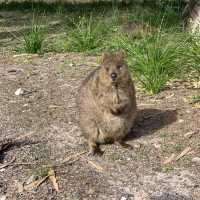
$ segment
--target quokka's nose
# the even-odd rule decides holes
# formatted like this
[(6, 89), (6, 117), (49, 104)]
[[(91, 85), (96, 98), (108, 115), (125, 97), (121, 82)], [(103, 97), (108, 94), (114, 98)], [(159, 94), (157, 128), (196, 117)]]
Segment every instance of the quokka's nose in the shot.
[(111, 72), (111, 77), (113, 81), (117, 78), (117, 75), (114, 71), (112, 74)]

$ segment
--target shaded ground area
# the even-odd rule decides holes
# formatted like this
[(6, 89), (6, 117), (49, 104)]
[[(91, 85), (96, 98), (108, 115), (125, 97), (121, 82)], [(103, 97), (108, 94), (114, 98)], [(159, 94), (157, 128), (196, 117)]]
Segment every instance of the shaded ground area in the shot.
[[(70, 165), (59, 166), (55, 168), (57, 176), (60, 192), (57, 194), (48, 180), (39, 186), (36, 190), (19, 193), (19, 183), (26, 181), (35, 168), (48, 164), (60, 163), (66, 158), (79, 152), (85, 151), (87, 147), (76, 122), (77, 117), (75, 99), (77, 89), (83, 79), (94, 67), (98, 66), (97, 57), (74, 54), (46, 54), (42, 56), (21, 54), (0, 58), (0, 140), (7, 138), (17, 138), (22, 137), (18, 143), (7, 150), (0, 158), (1, 165), (9, 162), (13, 157), (17, 158), (14, 163), (29, 163), (30, 165), (9, 166), (0, 170), (0, 197), (5, 194), (8, 199), (85, 199), (95, 199), (99, 200), (108, 199), (163, 200), (200, 200), (200, 185), (199, 162), (192, 162), (193, 158), (198, 157), (200, 152), (199, 130), (200, 116), (199, 109), (192, 106), (187, 100), (194, 91), (187, 82), (176, 82), (166, 90), (155, 96), (150, 96), (137, 87), (138, 117), (132, 132), (126, 141), (133, 146), (134, 150), (124, 149), (115, 145), (106, 145), (101, 148), (105, 151), (102, 157), (89, 157), (85, 156)], [(163, 166), (163, 161), (173, 153), (180, 154), (189, 145), (193, 151), (173, 163)], [(19, 87), (25, 91), (24, 95), (16, 96), (15, 92)], [(183, 136), (190, 131), (197, 132), (190, 138)], [(94, 162), (104, 170), (98, 170), (89, 161)], [(33, 163), (41, 163), (36, 165)]]

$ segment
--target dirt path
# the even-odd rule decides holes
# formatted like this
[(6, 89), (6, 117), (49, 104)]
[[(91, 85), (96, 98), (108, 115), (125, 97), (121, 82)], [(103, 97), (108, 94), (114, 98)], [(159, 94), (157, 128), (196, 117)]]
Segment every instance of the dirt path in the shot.
[[(200, 185), (199, 162), (192, 162), (192, 159), (199, 156), (200, 150), (199, 130), (200, 126), (200, 116), (199, 109), (193, 107), (186, 100), (194, 91), (187, 89), (187, 83), (176, 82), (171, 88), (155, 96), (150, 96), (138, 89), (138, 97), (139, 113), (135, 127), (127, 142), (134, 146), (134, 150), (132, 151), (113, 145), (102, 146), (105, 152), (102, 157), (90, 157), (84, 156), (75, 163), (56, 168), (60, 192), (56, 193), (49, 181), (44, 182), (37, 190), (18, 192), (19, 183), (26, 181), (34, 169), (41, 166), (32, 165), (10, 166), (0, 170), (0, 200), (5, 194), (8, 199), (57, 199), (61, 200), (92, 199), (102, 200), (106, 199), (139, 200), (200, 200)], [(69, 156), (87, 149), (76, 122), (76, 111), (75, 96), (82, 79), (97, 65), (96, 57), (73, 54), (45, 54), (44, 56), (32, 55), (11, 56), (7, 58), (2, 58), (0, 62), (0, 140), (7, 138), (17, 138), (27, 134), (29, 135), (7, 150), (0, 158), (1, 165), (16, 157), (15, 162), (50, 164), (59, 163)], [(179, 160), (166, 166), (162, 164), (165, 159), (170, 157), (172, 153), (179, 154), (189, 145), (192, 149), (190, 153)], [(25, 91), (24, 95), (15, 96), (15, 91), (20, 88)], [(183, 136), (190, 131), (197, 132), (190, 138)], [(100, 171), (90, 163), (88, 159), (102, 168)]]

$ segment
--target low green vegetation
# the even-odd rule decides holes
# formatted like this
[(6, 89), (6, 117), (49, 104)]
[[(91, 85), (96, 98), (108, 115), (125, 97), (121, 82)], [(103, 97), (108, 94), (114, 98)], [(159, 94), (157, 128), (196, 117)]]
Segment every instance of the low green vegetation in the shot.
[(83, 17), (81, 17), (79, 21), (75, 23), (74, 24), (74, 28), (68, 32), (67, 38), (67, 50), (77, 52), (94, 51), (103, 47), (102, 43), (103, 44), (105, 39), (108, 32), (108, 28), (105, 23), (104, 23), (100, 21), (96, 21), (91, 15), (89, 18)]
[(23, 40), (24, 50), (28, 53), (41, 53), (42, 51), (43, 45), (46, 38), (46, 28), (38, 22), (39, 19), (35, 21), (35, 20), (34, 16), (31, 23), (31, 25), (28, 31), (23, 34)]
[(164, 88), (167, 82), (171, 79), (176, 76), (176, 75), (179, 70), (178, 64), (179, 54), (179, 46), (175, 46), (178, 45), (173, 43), (167, 38), (170, 36), (162, 36), (158, 34), (143, 40), (138, 44), (131, 46), (128, 50), (130, 57), (131, 62), (130, 67), (131, 70), (136, 77), (144, 88), (148, 91), (153, 94), (160, 92), (160, 90)]
[(182, 151), (184, 147), (183, 144), (177, 143), (179, 144), (175, 144), (174, 148), (176, 152), (181, 152)]
[(162, 170), (163, 172), (168, 173), (169, 173), (169, 172), (174, 170), (174, 166), (169, 164), (167, 165), (162, 168)]
[(47, 176), (48, 176), (49, 170), (52, 169), (48, 166), (41, 166), (33, 170), (31, 175), (33, 176), (34, 180), (39, 180), (37, 179), (43, 178)]
[(185, 58), (186, 56), (188, 66), (194, 73), (193, 72), (194, 78), (198, 81), (200, 81), (200, 32), (199, 34), (198, 32), (194, 34), (190, 36), (190, 37), (186, 44), (187, 45), (187, 49), (185, 53)]
[[(48, 24), (49, 30), (47, 31), (42, 24), (33, 21), (29, 30), (23, 34), (23, 41), (24, 50), (28, 53), (63, 52), (83, 52), (99, 54), (106, 50), (115, 51), (122, 48), (127, 54), (127, 62), (134, 78), (148, 92), (152, 94), (160, 93), (174, 78), (181, 78), (190, 75), (195, 81), (199, 82), (200, 78), (200, 35), (196, 33), (192, 35), (183, 30), (183, 26), (181, 18), (181, 11), (185, 4), (180, 1), (166, 0), (164, 1), (150, 1), (142, 4), (135, 1), (130, 4), (120, 4), (116, 1), (110, 2), (100, 2), (80, 4), (73, 4), (69, 5), (61, 4), (29, 3), (20, 4), (2, 5), (3, 9), (11, 10), (17, 8), (26, 13), (31, 7), (33, 12), (41, 13), (45, 13), (47, 19), (55, 15), (60, 26), (53, 26), (50, 19)], [(54, 37), (50, 37), (53, 31)]]
[(193, 95), (192, 94), (191, 101), (192, 104), (199, 103), (200, 101), (200, 94), (198, 93)]

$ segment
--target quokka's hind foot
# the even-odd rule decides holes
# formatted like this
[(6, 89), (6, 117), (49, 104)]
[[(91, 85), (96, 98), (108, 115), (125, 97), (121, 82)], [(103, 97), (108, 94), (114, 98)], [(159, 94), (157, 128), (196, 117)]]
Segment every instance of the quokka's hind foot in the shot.
[(121, 140), (117, 141), (115, 141), (115, 145), (116, 144), (124, 148), (128, 149), (133, 150), (133, 146), (129, 144), (128, 144), (125, 142)]
[(97, 143), (89, 142), (89, 151), (88, 156), (102, 155), (104, 152), (100, 149), (99, 145), (95, 144)]

